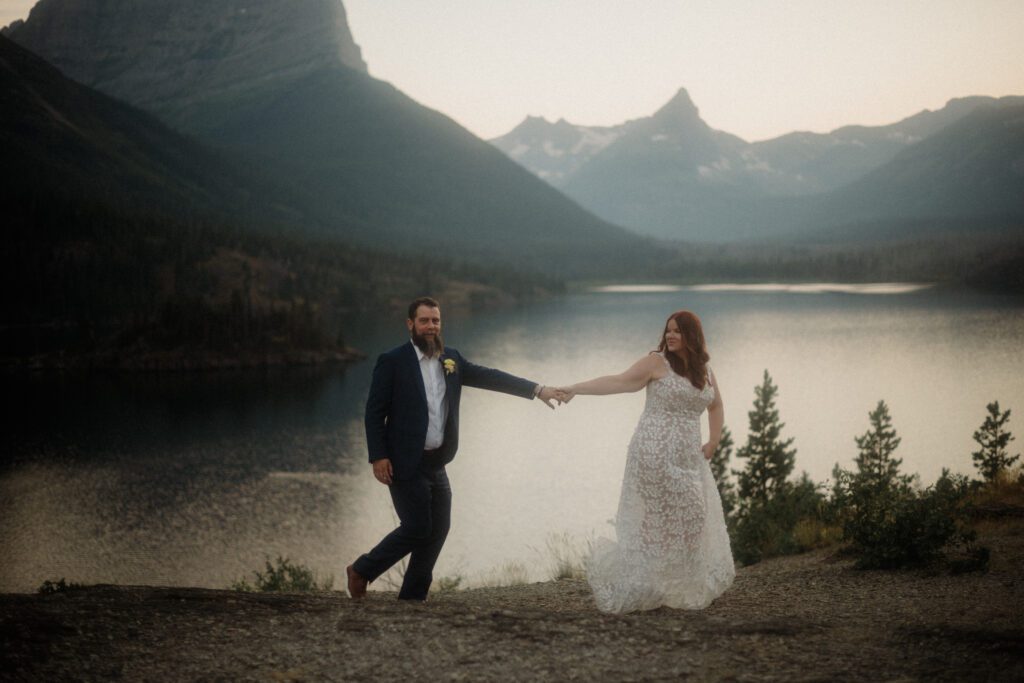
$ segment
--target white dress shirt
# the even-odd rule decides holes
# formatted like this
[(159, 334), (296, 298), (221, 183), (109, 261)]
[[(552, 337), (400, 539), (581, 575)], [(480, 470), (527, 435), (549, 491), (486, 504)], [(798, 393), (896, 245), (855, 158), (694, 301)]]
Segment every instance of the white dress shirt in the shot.
[(413, 345), (417, 355), (424, 385), (428, 410), (428, 427), (423, 450), (432, 450), (440, 447), (443, 443), (447, 412), (446, 386), (444, 377), (444, 373), (439, 357), (427, 357), (414, 342), (410, 341)]

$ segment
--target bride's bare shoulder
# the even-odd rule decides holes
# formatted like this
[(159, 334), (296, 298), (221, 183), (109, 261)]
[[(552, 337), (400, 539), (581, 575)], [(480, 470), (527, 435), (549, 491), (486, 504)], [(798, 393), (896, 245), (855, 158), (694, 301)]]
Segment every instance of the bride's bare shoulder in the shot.
[(659, 379), (663, 377), (667, 374), (668, 370), (664, 357), (659, 351), (652, 351), (637, 363), (642, 363), (644, 368), (648, 370), (652, 379)]

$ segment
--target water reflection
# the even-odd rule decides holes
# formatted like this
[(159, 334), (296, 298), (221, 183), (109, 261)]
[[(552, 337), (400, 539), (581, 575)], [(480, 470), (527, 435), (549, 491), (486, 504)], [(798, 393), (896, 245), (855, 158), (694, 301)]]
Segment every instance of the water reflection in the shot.
[(862, 283), (858, 284), (838, 283), (762, 283), (754, 284), (721, 283), (688, 286), (656, 284), (608, 285), (592, 287), (590, 292), (615, 294), (622, 293), (658, 293), (690, 291), (695, 292), (739, 292), (760, 293), (778, 292), (808, 294), (837, 293), (878, 295), (893, 294), (906, 294), (925, 290), (935, 286), (927, 283)]
[(675, 292), (682, 291), (684, 287), (677, 285), (637, 284), (639, 285), (609, 285), (593, 287), (590, 291), (601, 293), (652, 293)]
[(697, 285), (685, 288), (692, 291), (721, 292), (782, 292), (804, 294), (838, 293), (880, 295), (891, 294), (905, 294), (922, 291), (930, 288), (934, 285), (923, 283), (867, 283), (857, 284), (835, 283), (804, 283), (798, 284), (776, 283), (764, 284), (717, 284)]
[(344, 386), (343, 374), (303, 368), (290, 370), (219, 372), (201, 377), (191, 373), (117, 374), (22, 376), (5, 379), (11, 400), (10, 423), (4, 434), (7, 458), (14, 452), (24, 455), (25, 443), (40, 438), (74, 444), (76, 453), (101, 458), (112, 450), (124, 449), (140, 455), (151, 449), (240, 436), (275, 435), (283, 424), (299, 427), (324, 426), (337, 422), (339, 406), (345, 406), (354, 416), (357, 405), (339, 398), (337, 389)]

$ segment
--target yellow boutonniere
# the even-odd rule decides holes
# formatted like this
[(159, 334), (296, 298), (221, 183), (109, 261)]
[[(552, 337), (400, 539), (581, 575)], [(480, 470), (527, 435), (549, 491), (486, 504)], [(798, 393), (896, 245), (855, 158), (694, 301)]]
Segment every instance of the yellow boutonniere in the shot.
[(444, 372), (449, 375), (456, 372), (456, 364), (454, 360), (450, 358), (443, 360)]

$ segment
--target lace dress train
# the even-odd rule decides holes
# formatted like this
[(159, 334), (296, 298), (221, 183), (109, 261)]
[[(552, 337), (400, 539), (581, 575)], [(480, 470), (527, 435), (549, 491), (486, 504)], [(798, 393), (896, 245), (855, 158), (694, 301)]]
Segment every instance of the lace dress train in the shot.
[(629, 446), (615, 527), (617, 540), (599, 539), (587, 561), (587, 577), (600, 611), (620, 613), (665, 607), (699, 609), (706, 607), (732, 584), (735, 570), (718, 489), (701, 449), (700, 416), (715, 397), (710, 383), (702, 391), (669, 369), (668, 375), (647, 385), (645, 407)]

